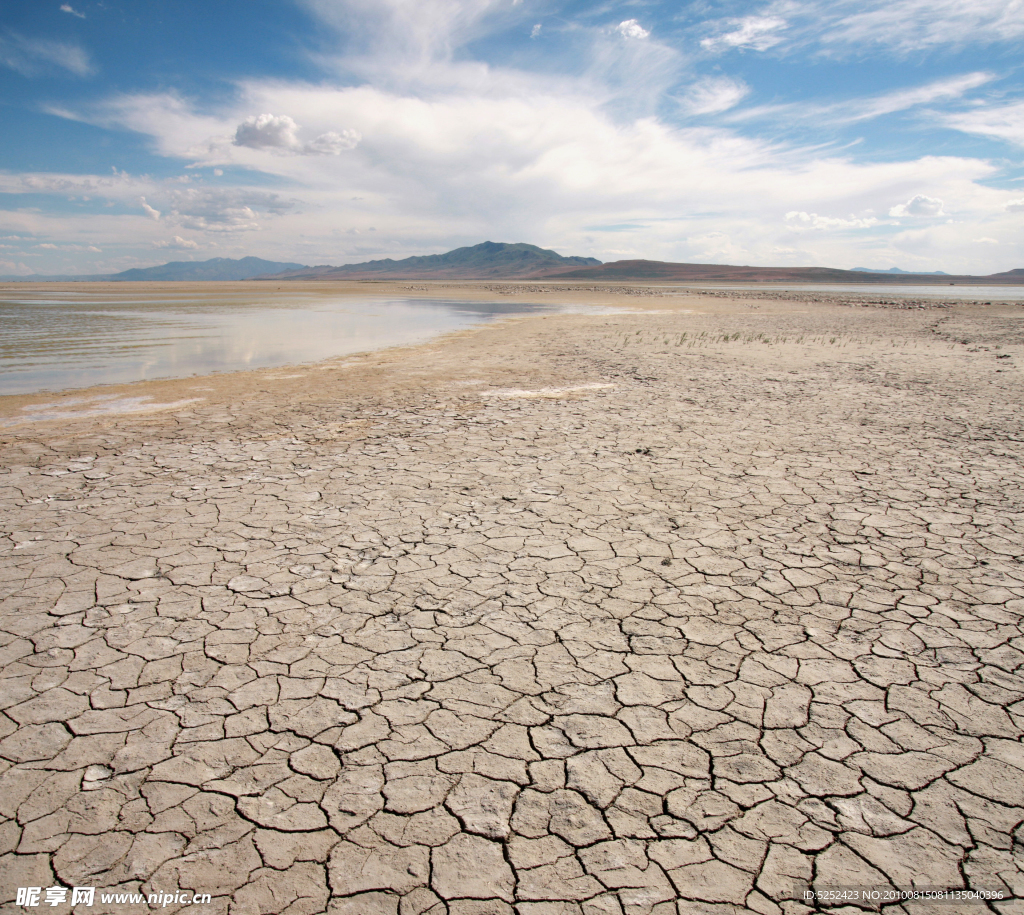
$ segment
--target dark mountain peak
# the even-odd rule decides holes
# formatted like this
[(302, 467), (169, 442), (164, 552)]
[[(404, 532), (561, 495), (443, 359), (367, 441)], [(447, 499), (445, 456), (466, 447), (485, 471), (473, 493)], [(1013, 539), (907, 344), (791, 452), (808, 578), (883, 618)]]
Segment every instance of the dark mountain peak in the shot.
[(552, 250), (525, 243), (502, 243), (486, 241), (475, 245), (458, 248), (442, 254), (410, 257), (399, 260), (388, 258), (330, 268), (317, 267), (291, 271), (280, 276), (266, 277), (272, 279), (296, 279), (319, 278), (354, 279), (422, 278), (503, 279), (538, 277), (552, 274), (575, 268), (598, 266), (601, 262), (595, 258), (563, 256)]

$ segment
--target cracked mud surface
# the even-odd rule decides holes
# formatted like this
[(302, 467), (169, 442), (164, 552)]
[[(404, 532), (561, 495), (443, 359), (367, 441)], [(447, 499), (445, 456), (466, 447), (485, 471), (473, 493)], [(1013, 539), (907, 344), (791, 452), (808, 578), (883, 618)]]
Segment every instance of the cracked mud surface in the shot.
[[(675, 302), (694, 310), (517, 320), (404, 352), (377, 354), (341, 364), (150, 386), (165, 398), (206, 398), (172, 413), (27, 424), (0, 431), (0, 871), (5, 911), (20, 886), (82, 885), (145, 892), (212, 892), (206, 913), (316, 915), (712, 915), (822, 912), (795, 898), (797, 885), (967, 886), (1024, 894), (1024, 437), (1020, 417), (1024, 308), (869, 309)], [(887, 913), (1019, 912), (1017, 900), (978, 906), (885, 906)]]

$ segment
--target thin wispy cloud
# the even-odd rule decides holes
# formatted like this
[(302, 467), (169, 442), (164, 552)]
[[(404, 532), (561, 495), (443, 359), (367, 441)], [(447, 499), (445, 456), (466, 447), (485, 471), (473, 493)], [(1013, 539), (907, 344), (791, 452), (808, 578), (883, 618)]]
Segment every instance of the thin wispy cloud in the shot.
[(730, 77), (719, 76), (702, 78), (690, 86), (678, 101), (687, 114), (696, 115), (716, 114), (729, 110), (741, 102), (750, 93), (750, 87), (742, 80)]
[(70, 4), (65, 3), (60, 6), (61, 11), (81, 19), (85, 19), (86, 15), (83, 13), (74, 9)]
[(496, 17), (511, 17), (521, 20), (528, 12), (505, 0), (296, 0), (321, 22), (335, 31), (343, 41), (345, 52), (352, 55), (371, 53), (388, 61), (402, 60), (406, 65), (450, 58), (456, 49), (485, 34), (487, 21)]
[(709, 22), (704, 25), (711, 33), (699, 43), (704, 50), (720, 53), (734, 49), (766, 51), (777, 46), (784, 52), (791, 52), (796, 48), (816, 46), (831, 53), (863, 53), (864, 48), (883, 47), (903, 54), (935, 48), (1014, 42), (1024, 35), (1024, 5), (1017, 0), (846, 0), (776, 0), (752, 15)]
[(812, 122), (818, 124), (851, 124), (942, 101), (959, 100), (972, 91), (997, 79), (993, 73), (977, 72), (940, 80), (920, 86), (899, 89), (886, 93), (858, 98), (837, 100), (826, 104), (806, 102), (757, 106), (729, 115), (732, 121), (771, 119), (788, 122)]
[(708, 51), (722, 51), (730, 49), (749, 49), (757, 51), (764, 51), (782, 42), (784, 38), (783, 31), (787, 25), (787, 20), (776, 16), (751, 16), (740, 19), (730, 19), (721, 24), (719, 33), (700, 40), (701, 47)]
[(12, 32), (0, 35), (0, 64), (28, 77), (36, 77), (65, 71), (79, 77), (91, 76), (95, 70), (88, 53), (80, 46), (56, 40), (31, 38)]
[(868, 45), (885, 45), (904, 52), (947, 46), (1012, 42), (1024, 35), (1024, 5), (1016, 0), (892, 0), (840, 0), (840, 2), (820, 2), (808, 8), (810, 15), (820, 15), (824, 18), (823, 40), (834, 44), (843, 43), (853, 47)]
[(973, 109), (941, 115), (941, 121), (947, 126), (962, 132), (1002, 140), (1024, 148), (1024, 101), (1015, 101), (1008, 103), (985, 105)]

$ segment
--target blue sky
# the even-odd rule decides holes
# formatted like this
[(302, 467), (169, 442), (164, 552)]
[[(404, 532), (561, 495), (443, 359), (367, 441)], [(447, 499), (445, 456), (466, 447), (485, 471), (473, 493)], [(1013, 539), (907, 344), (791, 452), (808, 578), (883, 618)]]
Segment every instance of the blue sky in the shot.
[(485, 240), (527, 242), (604, 260), (639, 257), (692, 262), (918, 269), (984, 274), (1024, 266), (1024, 6), (1017, 0), (839, 0), (556, 2), (501, 0), (7, 0), (0, 10), (0, 274), (106, 272), (171, 260), (252, 255), (315, 264), (434, 253)]

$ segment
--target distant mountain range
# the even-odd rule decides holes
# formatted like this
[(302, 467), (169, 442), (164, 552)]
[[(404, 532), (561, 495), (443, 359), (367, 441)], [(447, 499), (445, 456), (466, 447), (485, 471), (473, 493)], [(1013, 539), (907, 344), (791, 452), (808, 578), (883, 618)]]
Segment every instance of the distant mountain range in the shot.
[(246, 257), (241, 259), (215, 258), (200, 262), (178, 261), (147, 268), (133, 268), (116, 274), (7, 276), (0, 279), (6, 281), (44, 282), (49, 281), (82, 281), (105, 282), (140, 281), (150, 282), (169, 281), (241, 281), (268, 274), (302, 269), (305, 265), (289, 262), (276, 262), (254, 257)]
[(863, 272), (830, 268), (782, 268), (709, 264), (688, 264), (641, 260), (628, 260), (565, 272), (549, 278), (558, 280), (683, 283), (781, 283), (923, 285), (967, 285), (1024, 284), (1024, 268), (986, 276)]
[(339, 266), (309, 266), (250, 257), (239, 259), (217, 258), (200, 262), (173, 262), (149, 268), (135, 268), (115, 274), (88, 275), (0, 277), (3, 282), (87, 281), (102, 282), (142, 281), (339, 280), (516, 280), (539, 279), (565, 281), (692, 283), (779, 283), (939, 285), (977, 284), (981, 285), (1012, 284), (1024, 285), (1024, 268), (985, 276), (949, 275), (940, 271), (915, 275), (894, 267), (882, 272), (859, 267), (852, 270), (815, 267), (768, 267), (678, 263), (644, 260), (625, 260), (605, 264), (594, 258), (566, 256), (530, 244), (486, 242), (437, 255), (411, 257), (399, 260), (386, 259)]
[[(877, 273), (898, 274), (905, 274), (912, 273), (893, 266), (887, 270), (874, 270), (870, 268), (857, 267), (852, 269), (853, 272)], [(922, 271), (916, 275), (934, 275), (945, 276), (949, 275), (943, 271), (936, 271), (926, 272)]]
[(372, 279), (488, 279), (535, 278), (560, 273), (575, 267), (599, 266), (602, 261), (587, 257), (562, 256), (551, 250), (524, 243), (496, 243), (488, 241), (474, 246), (459, 248), (440, 255), (416, 256), (400, 260), (386, 259), (335, 267), (323, 266), (299, 269), (269, 277), (273, 279), (345, 279), (349, 280)]
[(631, 282), (784, 283), (930, 284), (947, 283), (1024, 283), (1024, 270), (986, 277), (954, 277), (943, 273), (913, 274), (896, 269), (884, 272), (822, 268), (780, 268), (701, 264), (685, 264), (643, 260), (632, 260), (603, 263), (594, 258), (568, 257), (532, 245), (485, 242), (478, 245), (456, 249), (445, 254), (396, 260), (388, 259), (335, 267), (322, 265), (258, 278), (266, 280), (419, 280), (530, 279)]

